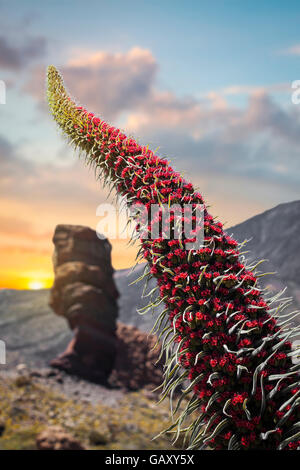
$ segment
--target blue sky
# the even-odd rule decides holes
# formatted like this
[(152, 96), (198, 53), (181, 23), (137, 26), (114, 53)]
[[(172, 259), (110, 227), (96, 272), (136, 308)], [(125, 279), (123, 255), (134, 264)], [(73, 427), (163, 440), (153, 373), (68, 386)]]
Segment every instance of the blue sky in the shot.
[[(151, 49), (159, 63), (163, 65), (160, 75), (162, 83), (180, 93), (194, 93), (206, 91), (235, 83), (258, 84), (290, 80), (292, 75), (299, 72), (299, 65), (292, 58), (281, 53), (299, 40), (300, 7), (297, 1), (197, 1), (120, 1), (112, 0), (108, 2), (92, 0), (87, 3), (76, 0), (63, 0), (39, 2), (34, 0), (2, 2), (5, 17), (9, 23), (27, 24), (27, 30), (37, 34), (46, 35), (52, 43), (52, 58), (57, 58), (56, 44), (61, 55), (69, 48), (84, 46), (97, 49), (102, 48), (113, 52), (125, 51), (137, 44), (141, 47)], [(14, 36), (22, 38), (23, 31), (14, 30)]]
[[(0, 1), (0, 78), (7, 83), (7, 105), (0, 105), (0, 159), (2, 182), (0, 209), (0, 225), (5, 236), (0, 241), (3, 247), (33, 247), (32, 239), (37, 250), (49, 252), (51, 245), (49, 239), (56, 223), (78, 223), (96, 226), (95, 208), (105, 197), (93, 177), (65, 144), (48, 113), (45, 101), (45, 73), (48, 64), (54, 64), (61, 70), (69, 90), (82, 105), (133, 135), (171, 159), (175, 167), (184, 172), (202, 191), (214, 214), (230, 226), (282, 202), (300, 199), (300, 175), (299, 141), (300, 129), (300, 105), (291, 104), (292, 81), (300, 79), (300, 3), (295, 1), (142, 1), (92, 0), (85, 2), (75, 0), (21, 1)], [(27, 236), (19, 227), (27, 226)]]
[[(21, 44), (27, 36), (44, 36), (47, 41), (46, 53), (43, 58), (45, 65), (50, 62), (60, 65), (66, 61), (73, 50), (83, 48), (91, 50), (104, 50), (114, 53), (127, 51), (137, 45), (142, 48), (151, 50), (159, 66), (157, 84), (163, 89), (172, 91), (178, 96), (192, 95), (200, 98), (212, 90), (222, 90), (233, 85), (246, 86), (267, 86), (280, 83), (289, 83), (300, 75), (299, 55), (287, 53), (290, 48), (299, 43), (300, 5), (297, 1), (201, 1), (135, 1), (113, 0), (109, 1), (93, 0), (86, 3), (76, 0), (50, 0), (43, 2), (35, 0), (4, 1), (0, 2), (2, 13), (2, 29), (15, 44)], [(238, 106), (244, 106), (247, 95), (229, 95), (228, 100)], [(277, 92), (274, 98), (285, 105), (288, 97), (282, 92)], [(28, 117), (33, 114), (30, 103), (25, 104)], [(7, 70), (2, 70), (2, 76), (11, 76)]]

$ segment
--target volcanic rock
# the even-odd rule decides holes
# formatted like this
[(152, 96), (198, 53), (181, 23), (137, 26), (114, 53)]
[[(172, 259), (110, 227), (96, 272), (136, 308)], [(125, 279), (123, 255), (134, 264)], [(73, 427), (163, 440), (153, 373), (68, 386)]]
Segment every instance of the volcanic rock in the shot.
[(107, 239), (99, 239), (95, 231), (87, 227), (68, 225), (58, 225), (55, 230), (53, 241), (55, 248), (53, 256), (53, 264), (55, 276), (55, 280), (51, 291), (49, 304), (57, 315), (65, 317), (70, 327), (74, 331), (74, 335), (65, 352), (51, 362), (52, 366), (65, 371), (71, 374), (75, 374), (87, 379), (101, 383), (106, 381), (113, 367), (116, 353), (116, 322), (118, 315), (117, 299), (119, 295), (113, 279), (114, 270), (111, 264), (111, 245)]

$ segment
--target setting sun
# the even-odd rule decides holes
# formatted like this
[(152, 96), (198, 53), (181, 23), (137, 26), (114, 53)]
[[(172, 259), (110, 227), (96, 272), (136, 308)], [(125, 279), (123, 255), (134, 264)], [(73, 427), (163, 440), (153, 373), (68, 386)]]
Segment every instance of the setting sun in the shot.
[(46, 288), (45, 282), (37, 280), (33, 280), (28, 282), (28, 289), (34, 290), (38, 290), (41, 289)]

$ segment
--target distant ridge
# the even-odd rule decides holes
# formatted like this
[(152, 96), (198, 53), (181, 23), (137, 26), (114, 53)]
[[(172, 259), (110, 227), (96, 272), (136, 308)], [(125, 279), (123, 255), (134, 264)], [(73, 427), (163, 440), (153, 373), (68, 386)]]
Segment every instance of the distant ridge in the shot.
[(245, 245), (245, 249), (251, 252), (245, 256), (250, 258), (261, 259), (268, 259), (261, 266), (261, 270), (265, 272), (276, 272), (277, 274), (263, 278), (263, 285), (269, 285), (276, 290), (287, 287), (286, 294), (294, 297), (294, 307), (300, 308), (300, 200), (288, 203), (284, 203), (251, 218), (227, 230), (228, 233), (233, 233), (233, 236), (240, 242), (246, 239), (252, 239)]

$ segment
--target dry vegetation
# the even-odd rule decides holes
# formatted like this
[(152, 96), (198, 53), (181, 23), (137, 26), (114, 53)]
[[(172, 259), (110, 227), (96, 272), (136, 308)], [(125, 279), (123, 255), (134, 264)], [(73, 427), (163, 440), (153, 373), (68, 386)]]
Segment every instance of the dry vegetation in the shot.
[(46, 386), (36, 382), (32, 377), (22, 375), (15, 378), (0, 377), (0, 396), (1, 400), (0, 421), (0, 449), (7, 450), (36, 449), (36, 435), (49, 426), (58, 425), (78, 440), (88, 449), (120, 450), (125, 449), (172, 449), (170, 439), (166, 436), (153, 440), (152, 437), (168, 426), (169, 418), (169, 405), (167, 401), (159, 405), (145, 391), (126, 393), (115, 407), (99, 404), (92, 404), (83, 400), (70, 398)]

